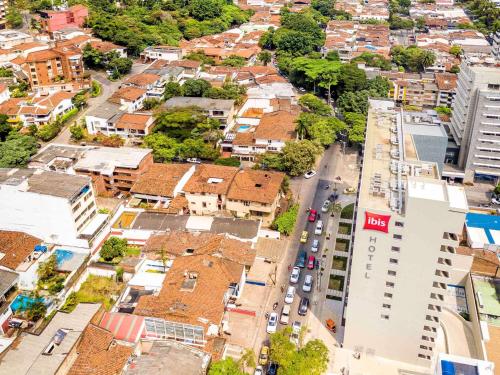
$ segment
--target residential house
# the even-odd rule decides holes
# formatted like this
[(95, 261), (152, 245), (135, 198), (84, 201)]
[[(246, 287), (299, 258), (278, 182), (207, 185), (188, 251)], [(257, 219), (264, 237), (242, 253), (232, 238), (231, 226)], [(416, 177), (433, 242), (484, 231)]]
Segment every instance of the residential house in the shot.
[(144, 61), (164, 60), (169, 61), (182, 60), (182, 51), (180, 48), (168, 46), (149, 46), (144, 49), (140, 54), (140, 58)]
[(153, 74), (160, 76), (164, 82), (179, 82), (183, 79), (184, 75), (184, 68), (176, 66), (170, 66), (170, 62), (166, 60), (156, 60), (148, 66), (146, 68), (142, 73)]
[(88, 150), (82, 155), (74, 165), (74, 169), (76, 173), (90, 176), (98, 195), (112, 196), (120, 194), (127, 194), (139, 176), (144, 173), (153, 162), (152, 153), (150, 149), (144, 149), (124, 147), (117, 148), (105, 147), (96, 147)]
[(125, 138), (133, 138), (140, 139), (149, 134), (154, 123), (154, 117), (149, 113), (140, 113), (123, 113), (116, 118), (115, 122), (113, 118), (108, 124), (107, 136), (115, 134)]
[[(11, 66), (14, 68), (16, 62), (23, 63), (25, 58), (31, 53), (45, 50), (49, 49), (48, 44), (37, 42), (28, 42), (19, 44), (18, 44), (10, 48), (0, 50), (0, 63), (2, 63), (6, 66)], [(17, 69), (17, 67), (15, 67), (14, 71), (22, 69), (21, 68)]]
[(0, 84), (0, 104), (4, 103), (5, 102), (10, 99), (10, 91), (8, 86), (3, 84)]
[(133, 87), (142, 89), (146, 91), (146, 96), (149, 98), (154, 98), (161, 99), (163, 95), (164, 91), (164, 86), (166, 82), (162, 76), (156, 74), (150, 73), (139, 73), (129, 77), (123, 82), (122, 87)]
[(47, 10), (39, 12), (41, 19), (42, 29), (48, 33), (50, 33), (69, 27), (76, 27), (81, 28), (85, 21), (88, 16), (88, 8), (82, 5), (78, 4), (70, 7), (68, 9), (56, 10)]
[(227, 193), (234, 177), (238, 173), (238, 168), (232, 167), (222, 166), (207, 164), (198, 165), (195, 172), (187, 182), (184, 187), (185, 196), (188, 202), (188, 207), (192, 215), (211, 215), (226, 209), (226, 205)]
[(36, 155), (32, 156), (29, 165), (28, 163), (28, 168), (41, 169), (48, 171), (60, 172), (61, 173), (76, 174), (73, 166), (78, 159), (89, 149), (92, 147), (88, 146), (81, 146), (49, 143), (41, 149)]
[(185, 79), (194, 79), (198, 78), (198, 77), (201, 72), (201, 68), (202, 64), (200, 61), (190, 60), (176, 60), (171, 62), (170, 61), (169, 66), (182, 68), (183, 70), (182, 78)]
[(48, 243), (58, 243), (72, 246), (89, 247), (89, 238), (81, 238), (82, 232), (93, 220), (97, 213), (94, 192), (92, 188), (90, 177), (73, 175), (35, 169), (13, 169), (0, 169), (0, 200), (2, 204), (0, 208), (0, 229), (12, 231), (20, 231), (37, 237)]
[[(32, 42), (34, 37), (21, 31), (8, 29), (9, 30), (0, 30), (0, 49), (4, 50), (5, 49), (9, 49), (17, 45), (24, 43)], [(2, 8), (2, 4), (0, 2), (0, 9)]]
[(143, 103), (147, 96), (146, 97), (147, 90), (145, 89), (130, 86), (126, 86), (120, 88), (112, 94), (112, 96), (107, 100), (111, 103), (118, 104), (120, 108), (130, 113), (138, 110), (143, 107)]
[(399, 103), (421, 107), (434, 108), (438, 100), (438, 94), (439, 90), (437, 86), (434, 74), (430, 73), (413, 73), (391, 72), (381, 72), (382, 76), (387, 78), (392, 84), (388, 95), (395, 101)]
[(17, 123), (20, 121), (19, 114), (20, 103), (24, 102), (27, 98), (10, 98), (0, 104), (0, 114), (3, 114), (8, 116), (8, 120), (7, 121), (11, 123)]
[(276, 211), (279, 206), (281, 196), (281, 188), (285, 175), (279, 172), (264, 171), (247, 169), (238, 172), (234, 178), (227, 194), (226, 209), (232, 213), (235, 217), (262, 220), (262, 225), (266, 227), (270, 226), (274, 220)]
[(78, 27), (65, 27), (65, 28), (55, 31), (52, 32), (52, 39), (56, 41), (69, 40), (74, 38), (78, 36), (89, 35), (91, 35), (91, 30), (87, 29), (83, 29)]
[(126, 58), (127, 54), (126, 47), (120, 46), (108, 41), (93, 41), (91, 42), (90, 43), (91, 47), (97, 50), (102, 53), (107, 54), (107, 53), (116, 52), (118, 57), (122, 58)]
[(22, 68), (28, 77), (31, 88), (36, 94), (43, 95), (59, 91), (77, 91), (81, 89), (90, 87), (90, 78), (85, 75), (81, 50), (73, 46), (66, 47), (56, 47), (51, 49), (29, 53), (21, 65)]
[(38, 126), (45, 125), (56, 120), (58, 117), (63, 115), (74, 108), (72, 101), (75, 93), (60, 91), (62, 92), (56, 92), (45, 97), (40, 97), (25, 101), (22, 101), (18, 104), (19, 110), (18, 114), (20, 122), (26, 127), (33, 125)]
[(115, 134), (116, 130), (115, 123), (120, 117), (123, 112), (121, 109), (121, 105), (113, 103), (106, 101), (101, 105), (92, 109), (85, 114), (85, 121), (87, 130), (90, 134), (94, 134), (101, 133), (107, 135)]
[(8, 323), (12, 315), (12, 311), (10, 308), (10, 302), (9, 300), (13, 294), (17, 286), (19, 276), (17, 273), (6, 270), (0, 268), (0, 334), (5, 334), (9, 330)]
[(187, 164), (172, 164), (152, 163), (143, 174), (138, 177), (131, 190), (134, 197), (149, 204), (155, 205), (155, 207), (168, 209), (174, 200), (172, 209), (178, 207), (177, 202), (180, 200), (184, 207), (187, 208), (187, 200), (181, 193), (186, 183), (192, 176), (195, 171), (195, 166)]
[(220, 129), (228, 131), (232, 124), (235, 110), (234, 105), (234, 100), (217, 99), (194, 97), (173, 97), (165, 102), (162, 106), (167, 109), (189, 107), (197, 107), (203, 110), (204, 113), (210, 118), (218, 120), (221, 124)]

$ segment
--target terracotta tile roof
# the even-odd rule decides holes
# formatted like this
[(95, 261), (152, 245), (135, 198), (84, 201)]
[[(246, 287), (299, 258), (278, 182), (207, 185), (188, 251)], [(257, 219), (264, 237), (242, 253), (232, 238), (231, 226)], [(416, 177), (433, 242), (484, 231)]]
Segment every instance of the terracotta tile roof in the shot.
[(0, 92), (2, 92), (8, 89), (8, 86), (4, 84), (0, 84)]
[(203, 164), (198, 166), (194, 174), (188, 181), (184, 187), (184, 192), (195, 193), (224, 194), (226, 194), (232, 181), (238, 170), (238, 168), (208, 164)]
[[(158, 296), (148, 295), (140, 297), (138, 304), (134, 311), (135, 314), (160, 318), (167, 320), (201, 326), (207, 329), (210, 324), (220, 325), (224, 312), (224, 297), (230, 285), (240, 281), (244, 266), (223, 258), (207, 255), (177, 257), (165, 277), (162, 288)], [(188, 275), (193, 276), (190, 280)]]
[(250, 146), (254, 145), (254, 132), (237, 132), (234, 139), (233, 140), (233, 145), (238, 146)]
[(35, 246), (40, 244), (42, 240), (22, 232), (12, 231), (0, 231), (0, 253), (5, 254), (0, 259), (0, 265), (10, 269), (15, 270), (34, 250)]
[(439, 90), (448, 91), (455, 90), (457, 86), (457, 76), (456, 74), (444, 73), (436, 73), (435, 75), (436, 83), (439, 89)]
[(146, 131), (151, 124), (152, 119), (152, 115), (147, 114), (135, 113), (124, 113), (118, 120), (114, 126), (118, 129), (124, 129), (131, 130), (129, 129), (137, 130), (141, 130)]
[(227, 198), (231, 200), (235, 200), (257, 202), (267, 204), (271, 204), (280, 193), (281, 185), (284, 178), (284, 174), (280, 172), (263, 171), (257, 170), (247, 169), (239, 172), (235, 177), (230, 187)]
[(131, 84), (137, 86), (141, 86), (139, 87), (146, 86), (152, 84), (156, 82), (161, 78), (159, 75), (150, 73), (140, 73), (131, 76), (124, 81), (125, 84)]
[(154, 163), (141, 175), (137, 179), (131, 189), (131, 193), (165, 197), (174, 197), (174, 190), (175, 188), (182, 178), (192, 166), (187, 164), (168, 164)]
[(111, 97), (107, 101), (114, 103), (121, 104), (121, 100), (132, 102), (137, 100), (143, 96), (146, 92), (146, 90), (140, 88), (132, 87), (122, 87), (113, 93)]
[(191, 255), (211, 255), (223, 258), (239, 264), (250, 266), (254, 263), (256, 252), (249, 243), (229, 238), (221, 234), (182, 232), (170, 232), (170, 233), (159, 235), (154, 235), (150, 237), (143, 248), (143, 252), (156, 259), (162, 248), (165, 252), (176, 257), (186, 255), (186, 251), (189, 249), (195, 250)]
[(94, 41), (89, 44), (95, 49), (103, 53), (107, 53), (112, 51), (123, 47), (117, 45), (111, 42), (105, 41)]
[(60, 91), (45, 97), (41, 97), (33, 102), (40, 106), (45, 106), (52, 109), (56, 108), (63, 100), (71, 99), (77, 94), (70, 92)]
[(268, 139), (286, 141), (295, 139), (295, 130), (296, 126), (295, 121), (297, 116), (286, 111), (278, 111), (264, 114), (260, 122), (255, 131), (255, 139)]
[(5, 114), (10, 116), (14, 116), (18, 114), (20, 110), (20, 103), (27, 99), (25, 98), (11, 98), (1, 104), (0, 105), (0, 114)]
[(28, 54), (25, 60), (26, 62), (30, 62), (45, 61), (57, 58), (59, 55), (52, 49), (48, 49), (50, 50), (44, 50), (40, 51), (32, 52)]
[(201, 66), (201, 62), (200, 61), (190, 60), (174, 60), (176, 61), (171, 61), (169, 65), (174, 66), (192, 69), (196, 69), (200, 67)]
[(166, 210), (167, 213), (172, 214), (178, 214), (183, 212), (183, 210), (188, 208), (188, 202), (185, 196), (178, 194), (171, 200), (167, 209)]
[(114, 341), (112, 333), (89, 323), (83, 334), (82, 339), (77, 347), (78, 356), (67, 374), (68, 375), (120, 375), (128, 360), (133, 351), (133, 347), (118, 344)]
[(272, 75), (267, 75), (255, 78), (255, 82), (258, 84), (262, 84), (279, 83), (284, 83), (289, 82), (279, 74), (270, 74)]
[(30, 49), (40, 47), (44, 47), (48, 45), (42, 43), (36, 42), (28, 42), (26, 43), (22, 43), (15, 46), (10, 49), (10, 51), (14, 52), (17, 51), (25, 51)]
[(276, 68), (272, 66), (268, 65), (269, 66), (252, 66), (244, 67), (240, 68), (240, 72), (248, 72), (255, 76), (260, 75), (267, 75), (276, 74), (277, 72)]

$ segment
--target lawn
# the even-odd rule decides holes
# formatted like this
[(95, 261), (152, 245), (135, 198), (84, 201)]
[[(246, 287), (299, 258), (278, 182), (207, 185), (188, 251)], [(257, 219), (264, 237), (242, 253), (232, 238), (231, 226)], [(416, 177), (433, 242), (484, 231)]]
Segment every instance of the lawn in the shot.
[(112, 278), (90, 275), (81, 286), (79, 290), (70, 294), (61, 310), (68, 313), (74, 310), (78, 303), (102, 303), (106, 310), (110, 310), (115, 301), (112, 297), (119, 295), (124, 285), (116, 282)]
[(347, 258), (345, 257), (337, 256), (333, 256), (333, 261), (332, 266), (334, 269), (341, 270), (346, 270), (347, 264)]
[(346, 239), (342, 239), (338, 238), (336, 240), (335, 246), (335, 250), (338, 251), (342, 251), (346, 252), (349, 251), (349, 247), (350, 241)]
[(140, 256), (141, 252), (141, 250), (139, 247), (133, 246), (128, 246), (124, 254), (124, 256), (136, 256), (134, 257)]
[(354, 203), (352, 203), (343, 208), (343, 209), (341, 212), (341, 218), (344, 219), (351, 219), (353, 218), (354, 208)]
[(338, 233), (340, 234), (349, 235), (351, 234), (352, 228), (352, 224), (348, 223), (339, 223)]
[(343, 291), (344, 284), (344, 280), (345, 280), (344, 276), (334, 275), (330, 275), (328, 287), (330, 289), (339, 291)]

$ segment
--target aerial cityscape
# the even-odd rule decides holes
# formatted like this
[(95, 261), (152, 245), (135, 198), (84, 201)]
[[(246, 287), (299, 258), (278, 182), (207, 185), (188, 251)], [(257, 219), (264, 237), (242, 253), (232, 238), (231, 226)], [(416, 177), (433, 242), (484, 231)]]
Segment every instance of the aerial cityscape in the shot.
[(500, 375), (500, 0), (0, 0), (0, 375)]

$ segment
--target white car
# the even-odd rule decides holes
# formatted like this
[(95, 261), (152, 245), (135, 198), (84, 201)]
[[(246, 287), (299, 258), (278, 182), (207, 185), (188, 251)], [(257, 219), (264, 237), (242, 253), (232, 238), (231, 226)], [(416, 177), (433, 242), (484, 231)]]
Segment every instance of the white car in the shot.
[(291, 286), (289, 286), (285, 296), (284, 301), (287, 304), (292, 304), (294, 299), (295, 293), (295, 287)]
[(258, 365), (255, 369), (254, 374), (255, 375), (264, 375), (262, 366)]
[(274, 333), (277, 331), (278, 315), (276, 312), (272, 312), (269, 317), (266, 330), (267, 333)]
[(330, 200), (326, 200), (323, 204), (321, 210), (324, 213), (328, 212), (330, 208), (331, 203)]
[(301, 327), (301, 323), (298, 321), (294, 321), (292, 325), (292, 332), (290, 336), (290, 341), (296, 345), (297, 347), (299, 344)]
[(290, 309), (291, 311), (290, 305), (284, 305), (282, 309), (281, 315), (280, 318), (280, 323), (286, 325), (288, 324), (290, 315)]
[(323, 231), (323, 224), (322, 220), (319, 220), (316, 225), (315, 230), (315, 235), (321, 235)]
[(197, 158), (187, 158), (186, 160), (188, 163), (201, 164), (201, 160)]
[(316, 175), (316, 171), (315, 170), (311, 170), (309, 171), (304, 174), (304, 178), (309, 179), (315, 176)]
[(300, 268), (298, 267), (294, 267), (292, 270), (290, 277), (290, 283), (294, 284), (297, 283), (300, 277)]
[(311, 250), (313, 253), (318, 252), (319, 248), (320, 245), (319, 240), (315, 239), (314, 241), (313, 239), (313, 243), (311, 249)]
[(312, 290), (313, 280), (313, 276), (311, 275), (306, 275), (304, 281), (302, 288), (303, 291), (305, 292), (309, 292)]

